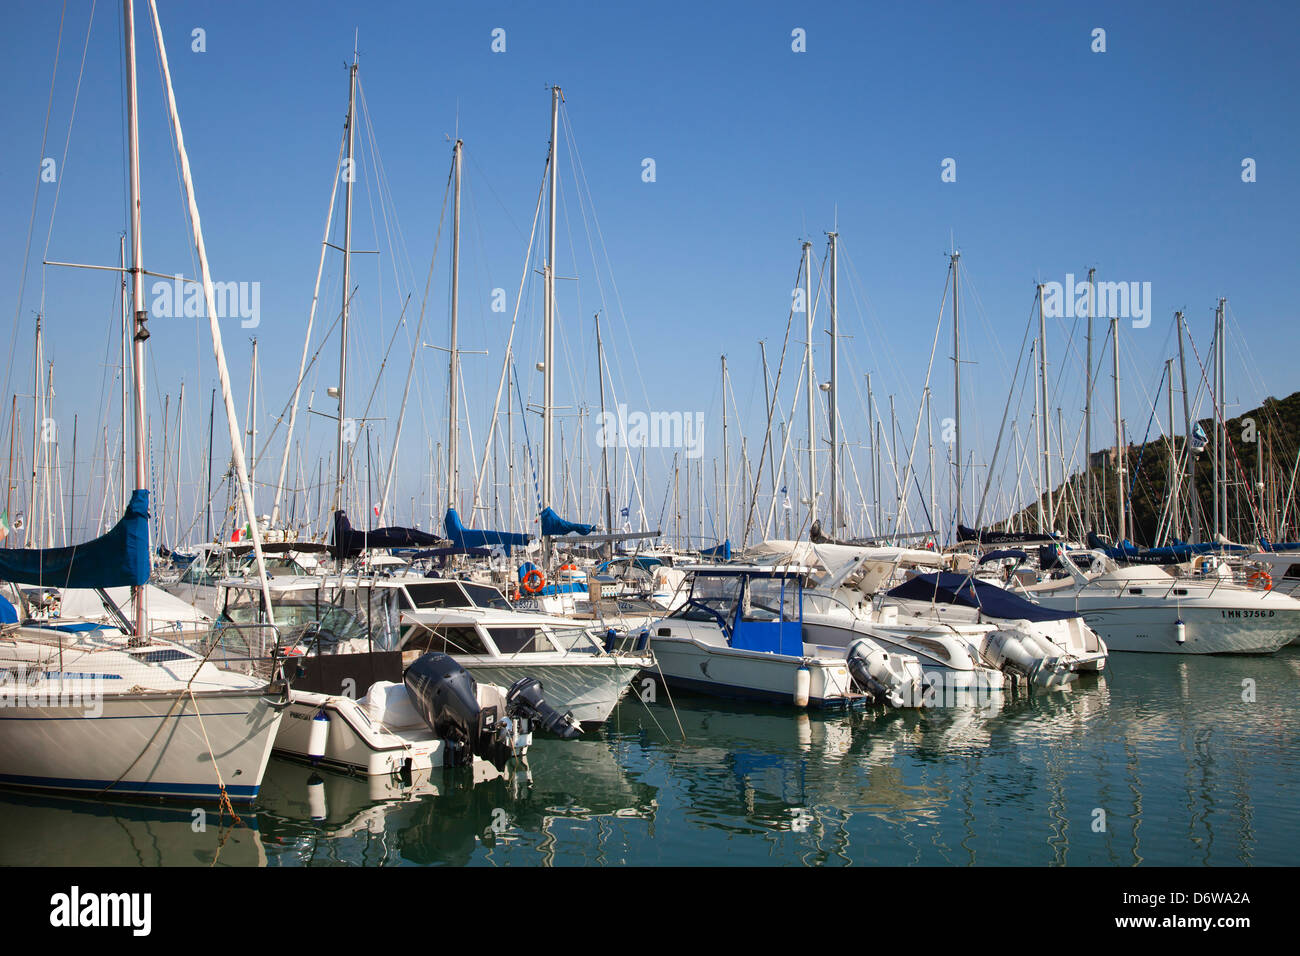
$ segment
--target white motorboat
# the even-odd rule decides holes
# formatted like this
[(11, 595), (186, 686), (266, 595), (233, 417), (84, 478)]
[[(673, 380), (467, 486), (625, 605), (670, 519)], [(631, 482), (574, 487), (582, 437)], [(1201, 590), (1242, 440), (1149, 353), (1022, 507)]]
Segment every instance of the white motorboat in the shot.
[(670, 686), (714, 696), (757, 700), (800, 707), (849, 708), (883, 701), (898, 707), (918, 699), (923, 677), (917, 658), (888, 653), (868, 639), (859, 639), (849, 647), (820, 645), (806, 641), (802, 613), (804, 579), (815, 569), (797, 565), (710, 565), (685, 568), (691, 575), (689, 597), (677, 611), (648, 628), (657, 663), (655, 674)]
[(1095, 550), (1092, 554), (1093, 566), (1103, 568), (1099, 573), (1084, 575), (1070, 554), (1061, 554), (1070, 576), (1026, 587), (1022, 593), (1044, 607), (1080, 614), (1113, 651), (1131, 652), (1214, 654), (1271, 654), (1300, 636), (1300, 601), (1274, 591), (1239, 587), (1223, 577), (1177, 577), (1154, 565), (1119, 566)]

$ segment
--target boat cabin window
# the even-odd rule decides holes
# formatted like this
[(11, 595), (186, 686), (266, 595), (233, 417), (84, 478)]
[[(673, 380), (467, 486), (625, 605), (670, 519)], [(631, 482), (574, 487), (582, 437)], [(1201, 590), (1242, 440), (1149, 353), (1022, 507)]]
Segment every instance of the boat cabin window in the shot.
[(1293, 564), (1288, 567), (1284, 577), (1291, 578), (1300, 578), (1300, 564)]
[(799, 622), (799, 601), (798, 584), (794, 579), (780, 578), (755, 577), (750, 579), (742, 610), (743, 620), (767, 622), (788, 621)]
[(499, 589), (490, 586), (465, 582), (461, 584), (476, 606), (502, 610), (511, 610), (511, 605)]
[(1176, 588), (1173, 593), (1178, 596), (1185, 596), (1189, 593), (1188, 589), (1184, 588)]
[(418, 626), (402, 642), (402, 651), (410, 650), (424, 652), (439, 652), (454, 655), (479, 655), (486, 656), (490, 653), (475, 628), (468, 626), (446, 626), (434, 628)]
[(1139, 595), (1143, 593), (1143, 589), (1139, 588), (1130, 588), (1129, 591), (1130, 594)]
[(443, 581), (441, 582), (413, 583), (404, 585), (415, 609), (433, 609), (471, 607), (473, 603), (456, 581)]
[(522, 653), (553, 652), (554, 648), (550, 644), (545, 635), (538, 627), (493, 627), (487, 629), (492, 641), (503, 655)]

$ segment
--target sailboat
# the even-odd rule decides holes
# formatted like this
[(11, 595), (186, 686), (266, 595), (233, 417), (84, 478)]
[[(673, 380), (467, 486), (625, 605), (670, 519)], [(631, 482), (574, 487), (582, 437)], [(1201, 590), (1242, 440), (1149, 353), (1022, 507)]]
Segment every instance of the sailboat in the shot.
[[(6, 549), (0, 556), (0, 580), (40, 587), (95, 588), (117, 625), (54, 618), (18, 620), (17, 610), (5, 600), (0, 609), (0, 679), (0, 783), (26, 788), (116, 796), (141, 796), (247, 802), (256, 798), (288, 696), (278, 674), (271, 629), (262, 624), (244, 633), (241, 650), (213, 641), (185, 646), (150, 633), (146, 585), (150, 572), (144, 378), (148, 312), (144, 305), (140, 204), (134, 8), (132, 0), (123, 0), (129, 137), (131, 268), (134, 326), (132, 359), (134, 370), (135, 486), (121, 518), (105, 535), (81, 544), (59, 548)], [(234, 421), (214, 308), (213, 291), (157, 11), (151, 0), (152, 20), (202, 275), (207, 307), (230, 420)], [(129, 619), (106, 593), (110, 587), (131, 587), (133, 618)], [(251, 503), (242, 449), (232, 425), (232, 446), (247, 504)]]

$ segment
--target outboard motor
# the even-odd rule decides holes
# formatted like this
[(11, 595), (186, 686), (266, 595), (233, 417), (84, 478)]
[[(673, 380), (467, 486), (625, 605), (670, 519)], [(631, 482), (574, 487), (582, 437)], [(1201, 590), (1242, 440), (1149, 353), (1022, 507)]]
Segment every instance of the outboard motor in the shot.
[[(517, 720), (509, 703), (504, 714), (495, 706), (480, 706), (477, 694), (477, 682), (465, 669), (448, 655), (441, 653), (429, 653), (420, 657), (407, 668), (403, 675), (403, 681), (412, 702), (433, 732), (448, 744), (450, 766), (470, 766), (475, 755), (486, 759), (501, 773), (515, 753), (516, 740), (529, 732), (530, 713), (521, 713)], [(538, 700), (541, 704), (539, 684)]]
[(564, 739), (573, 739), (581, 733), (580, 725), (569, 713), (561, 714), (544, 701), (542, 683), (534, 677), (523, 677), (516, 681), (507, 692), (507, 711), (511, 716), (522, 717), (534, 722), (543, 729)]
[(850, 645), (846, 660), (849, 671), (854, 683), (861, 691), (870, 695), (878, 701), (897, 707), (903, 707), (905, 702), (898, 690), (907, 682), (904, 675), (895, 673), (891, 665), (890, 655), (882, 649), (863, 640), (857, 640)]

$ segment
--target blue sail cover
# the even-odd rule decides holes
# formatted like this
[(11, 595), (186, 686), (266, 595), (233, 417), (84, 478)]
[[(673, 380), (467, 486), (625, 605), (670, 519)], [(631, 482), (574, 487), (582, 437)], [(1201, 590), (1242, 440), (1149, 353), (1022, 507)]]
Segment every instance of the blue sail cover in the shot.
[(730, 561), (732, 552), (729, 538), (721, 544), (711, 548), (703, 549), (700, 551), (701, 557), (708, 557), (719, 558), (725, 561)]
[(584, 535), (591, 535), (596, 529), (597, 525), (575, 523), (562, 519), (549, 505), (540, 513), (542, 536), (551, 537), (557, 537), (571, 534)]
[(526, 534), (472, 529), (465, 528), (455, 509), (448, 509), (444, 523), (447, 538), (458, 548), (485, 548), (502, 547), (509, 556), (513, 547), (524, 547), (530, 542), (530, 536)]
[(957, 573), (945, 572), (936, 574), (921, 574), (888, 591), (888, 595), (898, 599), (950, 604), (978, 608), (985, 617), (1012, 620), (1049, 621), (1070, 619), (1079, 616), (1073, 612), (1052, 610), (1033, 603), (996, 585)]
[(1262, 550), (1268, 552), (1290, 552), (1300, 550), (1300, 542), (1280, 542), (1276, 543), (1270, 542), (1265, 538), (1261, 538), (1260, 541)]
[(0, 579), (18, 584), (54, 587), (92, 589), (144, 585), (151, 575), (148, 524), (148, 490), (138, 489), (133, 492), (123, 517), (105, 534), (88, 542), (66, 547), (39, 549), (0, 549)]
[(386, 527), (365, 531), (354, 529), (343, 510), (335, 512), (334, 539), (332, 550), (336, 557), (350, 557), (360, 554), (364, 549), (416, 548), (435, 548), (444, 545), (445, 541), (438, 536), (414, 528), (398, 527)]

